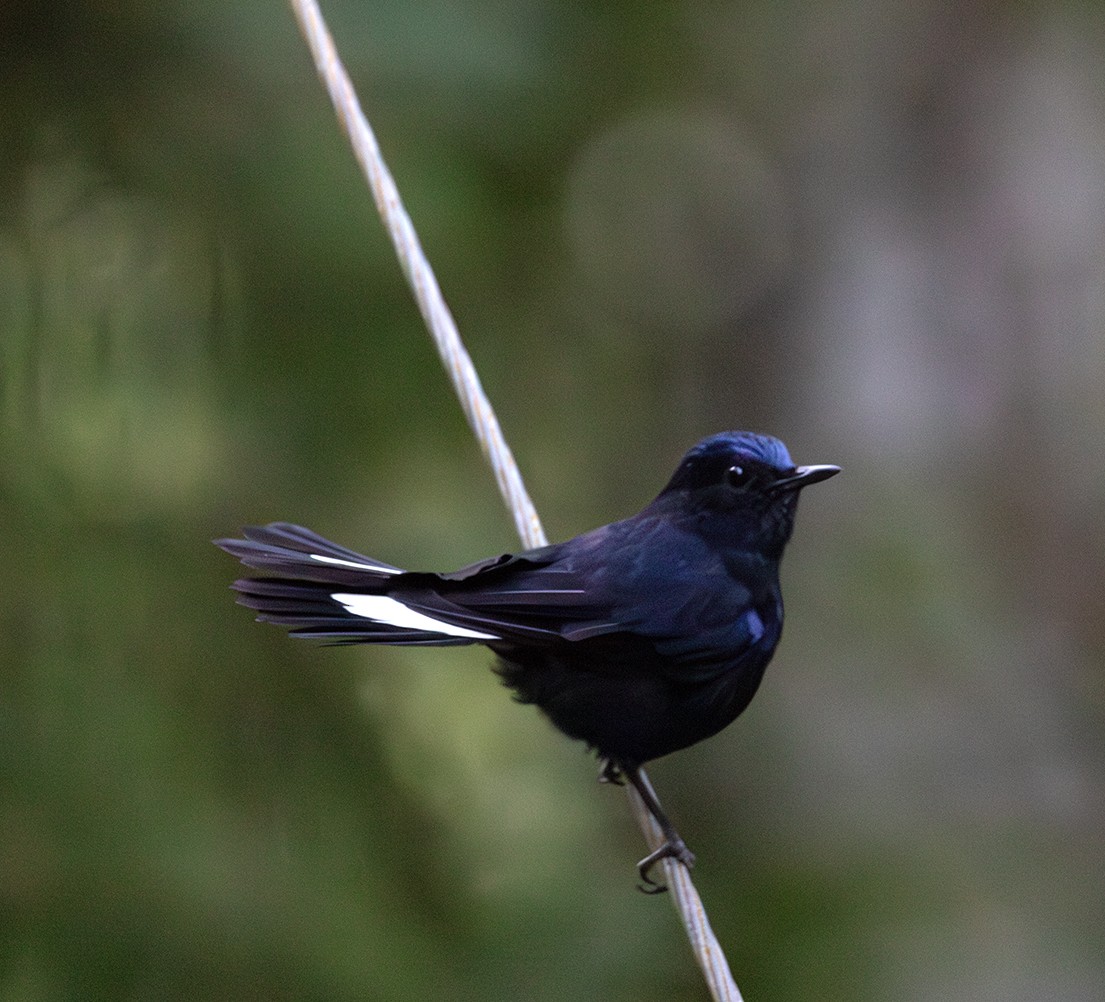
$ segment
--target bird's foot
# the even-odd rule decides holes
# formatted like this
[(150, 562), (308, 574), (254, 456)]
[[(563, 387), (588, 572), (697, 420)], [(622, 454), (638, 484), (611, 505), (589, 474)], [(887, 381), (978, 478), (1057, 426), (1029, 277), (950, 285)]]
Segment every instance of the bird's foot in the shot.
[(624, 786), (625, 780), (621, 767), (610, 758), (602, 758), (600, 761), (600, 769), (598, 780), (601, 783), (611, 784), (619, 786)]
[(638, 872), (642, 882), (637, 888), (647, 894), (654, 894), (663, 893), (668, 889), (666, 885), (657, 882), (651, 878), (650, 871), (657, 863), (666, 858), (675, 858), (689, 869), (694, 865), (695, 857), (681, 838), (677, 836), (673, 839), (668, 839), (658, 848), (652, 852), (637, 864)]

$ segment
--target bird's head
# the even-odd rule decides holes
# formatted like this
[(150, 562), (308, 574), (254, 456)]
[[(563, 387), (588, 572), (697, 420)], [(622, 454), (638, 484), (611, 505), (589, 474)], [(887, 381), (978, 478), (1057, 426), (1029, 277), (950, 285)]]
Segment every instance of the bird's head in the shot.
[(784, 444), (776, 438), (748, 432), (722, 432), (700, 441), (686, 454), (666, 487), (653, 503), (654, 507), (691, 519), (698, 531), (721, 546), (758, 551), (769, 557), (778, 557), (792, 532), (798, 494), (802, 488), (835, 475), (841, 468), (831, 465), (795, 466)]

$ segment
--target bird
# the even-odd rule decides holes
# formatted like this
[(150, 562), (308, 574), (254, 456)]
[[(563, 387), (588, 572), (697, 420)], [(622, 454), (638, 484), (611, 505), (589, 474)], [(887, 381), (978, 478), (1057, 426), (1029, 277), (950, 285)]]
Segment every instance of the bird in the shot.
[(665, 841), (637, 864), (643, 891), (664, 890), (649, 874), (656, 862), (670, 856), (691, 867), (695, 858), (657, 800), (640, 768), (646, 763), (714, 736), (738, 717), (753, 698), (782, 633), (783, 607), (779, 578), (780, 559), (792, 533), (800, 490), (840, 473), (836, 465), (795, 465), (780, 439), (748, 431), (727, 431), (704, 438), (686, 453), (663, 490), (637, 514), (555, 544), (489, 558), (447, 573), (410, 572), (338, 545), (305, 528), (284, 521), (242, 529), (243, 538), (215, 539), (216, 545), (267, 576), (235, 580), (236, 601), (258, 613), (257, 620), (288, 628), (291, 634), (333, 643), (429, 646), (484, 645), (498, 657), (497, 672), (519, 702), (536, 705), (560, 732), (587, 744), (599, 757), (601, 781), (633, 784), (660, 827)]

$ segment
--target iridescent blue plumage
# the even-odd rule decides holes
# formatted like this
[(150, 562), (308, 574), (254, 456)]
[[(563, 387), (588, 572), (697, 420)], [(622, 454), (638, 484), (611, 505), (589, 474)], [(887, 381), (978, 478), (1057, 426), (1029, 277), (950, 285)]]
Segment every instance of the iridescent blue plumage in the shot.
[[(634, 783), (640, 764), (710, 737), (735, 719), (753, 697), (782, 632), (783, 610), (778, 575), (780, 557), (792, 530), (799, 489), (838, 473), (834, 466), (795, 467), (784, 445), (774, 437), (728, 431), (702, 440), (686, 454), (667, 485), (639, 514), (551, 546), (488, 560), (449, 574), (408, 573), (338, 546), (305, 529), (281, 523), (245, 530), (246, 540), (221, 540), (218, 544), (250, 566), (284, 576), (236, 581), (240, 602), (297, 634), (344, 643), (378, 643), (435, 646), (482, 643), (499, 655), (501, 676), (521, 701), (536, 704), (563, 733), (586, 742)], [(669, 830), (670, 854), (690, 856), (654, 802), (654, 811)]]

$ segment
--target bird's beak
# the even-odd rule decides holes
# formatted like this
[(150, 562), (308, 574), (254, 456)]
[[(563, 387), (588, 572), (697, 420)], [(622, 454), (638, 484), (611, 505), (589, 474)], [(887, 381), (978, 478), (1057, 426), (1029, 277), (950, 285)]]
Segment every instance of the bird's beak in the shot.
[(842, 471), (839, 466), (826, 464), (822, 465), (812, 465), (796, 467), (792, 473), (776, 481), (771, 485), (771, 489), (776, 492), (791, 491), (800, 489), (814, 483), (828, 479)]

